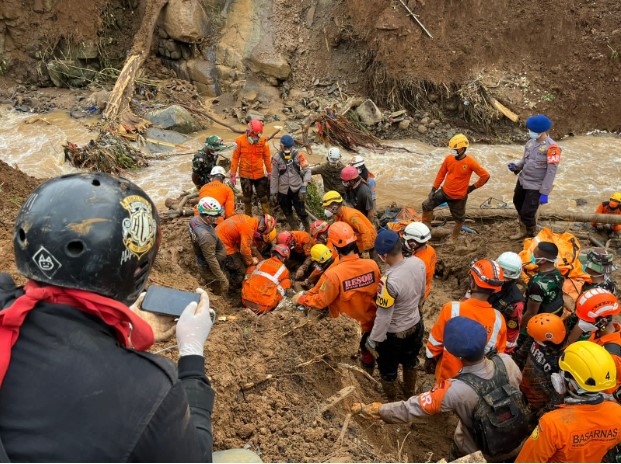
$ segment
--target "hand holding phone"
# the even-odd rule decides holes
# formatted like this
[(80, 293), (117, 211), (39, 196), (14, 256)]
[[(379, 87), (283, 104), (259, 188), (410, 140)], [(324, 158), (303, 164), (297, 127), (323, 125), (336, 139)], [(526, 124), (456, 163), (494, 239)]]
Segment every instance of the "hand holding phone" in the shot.
[(189, 303), (183, 311), (177, 324), (176, 332), (180, 358), (181, 356), (195, 355), (204, 356), (204, 345), (212, 328), (216, 316), (215, 311), (211, 309), (208, 294), (203, 290), (199, 288), (196, 291), (200, 298), (199, 303), (193, 302)]

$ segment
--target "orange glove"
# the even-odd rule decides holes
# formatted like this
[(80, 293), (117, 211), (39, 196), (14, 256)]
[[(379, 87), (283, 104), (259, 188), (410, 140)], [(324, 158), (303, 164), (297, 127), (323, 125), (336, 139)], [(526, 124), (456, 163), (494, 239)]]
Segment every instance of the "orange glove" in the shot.
[(380, 406), (383, 404), (379, 402), (374, 402), (369, 404), (359, 403), (354, 403), (351, 408), (351, 413), (361, 415), (367, 419), (374, 420), (381, 420), (379, 412)]

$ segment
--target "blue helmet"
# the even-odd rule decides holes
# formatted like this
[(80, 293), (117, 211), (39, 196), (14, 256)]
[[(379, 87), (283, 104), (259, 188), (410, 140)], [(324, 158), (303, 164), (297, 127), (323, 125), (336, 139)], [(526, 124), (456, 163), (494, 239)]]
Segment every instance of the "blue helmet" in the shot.
[(288, 134), (281, 137), (280, 142), (285, 148), (289, 148), (294, 146), (295, 142), (292, 136)]
[(552, 125), (552, 121), (548, 117), (544, 115), (536, 115), (528, 118), (526, 122), (526, 127), (532, 131), (536, 133), (541, 133), (549, 131)]
[(463, 316), (458, 316), (449, 320), (446, 324), (444, 330), (444, 346), (448, 352), (457, 357), (461, 358), (478, 359), (483, 356), (487, 342), (487, 332), (484, 326), (478, 322)]

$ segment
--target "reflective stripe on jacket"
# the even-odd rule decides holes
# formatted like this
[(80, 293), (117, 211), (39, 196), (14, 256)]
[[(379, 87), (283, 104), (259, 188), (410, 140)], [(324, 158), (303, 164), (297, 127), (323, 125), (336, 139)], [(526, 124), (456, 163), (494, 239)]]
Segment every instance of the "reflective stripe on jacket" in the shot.
[(260, 313), (271, 311), (281, 302), (285, 295), (285, 289), (290, 288), (291, 284), (289, 272), (285, 265), (278, 258), (274, 257), (261, 262), (255, 267), (249, 268), (242, 286), (242, 301), (245, 306)]

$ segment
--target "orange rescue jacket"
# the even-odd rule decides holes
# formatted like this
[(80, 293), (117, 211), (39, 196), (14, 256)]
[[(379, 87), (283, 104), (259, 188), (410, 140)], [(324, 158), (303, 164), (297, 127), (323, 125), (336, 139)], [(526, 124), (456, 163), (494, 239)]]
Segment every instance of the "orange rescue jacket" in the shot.
[(363, 332), (370, 332), (373, 327), (376, 313), (376, 306), (375, 301), (377, 294), (380, 275), (378, 266), (373, 260), (360, 258), (356, 253), (351, 255), (340, 257), (339, 263), (330, 267), (323, 275), (324, 279), (318, 292), (310, 292), (302, 296), (299, 300), (300, 304), (317, 309), (329, 308), (331, 317), (338, 317), (341, 313), (345, 314), (359, 322)]
[(252, 255), (253, 237), (257, 231), (259, 222), (258, 218), (254, 218), (243, 214), (236, 214), (227, 219), (216, 227), (216, 233), (225, 245), (227, 255), (231, 255), (240, 252), (244, 261), (247, 266), (252, 264)]
[[(235, 212), (235, 196), (233, 190), (228, 186), (219, 181), (215, 180), (204, 185), (199, 192), (199, 200), (206, 197), (211, 197), (217, 200), (221, 204), (224, 209), (224, 218), (226, 219), (232, 216)], [(194, 207), (195, 216), (198, 216), (198, 205)]]
[(261, 137), (259, 141), (255, 144), (250, 144), (245, 133), (236, 139), (236, 147), (232, 156), (231, 173), (235, 173), (239, 170), (239, 178), (257, 179), (265, 177), (265, 170), (269, 174), (272, 169), (270, 150), (265, 137)]
[(477, 189), (483, 186), (490, 179), (490, 174), (475, 160), (468, 155), (463, 159), (457, 160), (454, 155), (447, 155), (432, 186), (437, 189), (442, 185), (442, 188), (448, 197), (452, 199), (462, 199), (466, 197), (471, 176), (473, 172), (477, 174), (479, 178), (474, 185)]
[(429, 296), (432, 282), (435, 271), (437, 260), (437, 256), (434, 248), (430, 245), (426, 243), (426, 246), (418, 249), (414, 255), (423, 261), (425, 265), (426, 271), (426, 289), (424, 299), (426, 300)]
[(291, 284), (289, 272), (285, 265), (276, 256), (272, 258), (262, 261), (255, 267), (248, 268), (242, 287), (241, 295), (244, 306), (249, 308), (258, 313), (263, 313), (271, 311), (281, 302), (285, 295), (285, 289), (291, 288)]
[(342, 206), (336, 216), (335, 214), (335, 221), (342, 221), (350, 225), (354, 231), (357, 237), (357, 244), (360, 253), (371, 250), (374, 246), (374, 243), (377, 236), (377, 231), (367, 217), (357, 210), (347, 206)]
[(430, 332), (426, 352), (427, 358), (442, 356), (436, 367), (436, 377), (437, 383), (455, 377), (463, 366), (460, 360), (444, 349), (444, 327), (451, 318), (461, 316), (469, 318), (482, 324), (488, 332), (488, 342), (486, 346), (486, 353), (495, 348), (499, 352), (505, 352), (507, 337), (507, 330), (504, 317), (487, 302), (471, 298), (460, 302), (449, 302), (443, 306), (437, 320)]
[(612, 401), (605, 401), (594, 405), (578, 404), (570, 405), (564, 404), (542, 416), (538, 425), (524, 444), (515, 462), (539, 462), (578, 463), (601, 462), (607, 451), (621, 442), (621, 405)]
[(308, 257), (310, 254), (311, 248), (316, 244), (310, 235), (310, 234), (304, 231), (290, 231), (295, 240), (295, 246), (293, 250), (297, 253), (302, 254)]
[[(618, 323), (614, 323), (615, 328), (615, 332), (609, 334), (605, 334), (598, 338), (596, 338), (596, 332), (592, 332), (589, 340), (597, 344), (606, 348), (606, 345), (618, 345), (617, 349), (621, 349), (621, 327)], [(621, 357), (614, 353), (609, 351), (615, 363), (617, 374), (617, 379), (616, 386), (610, 389), (604, 392), (612, 394), (621, 384)]]

